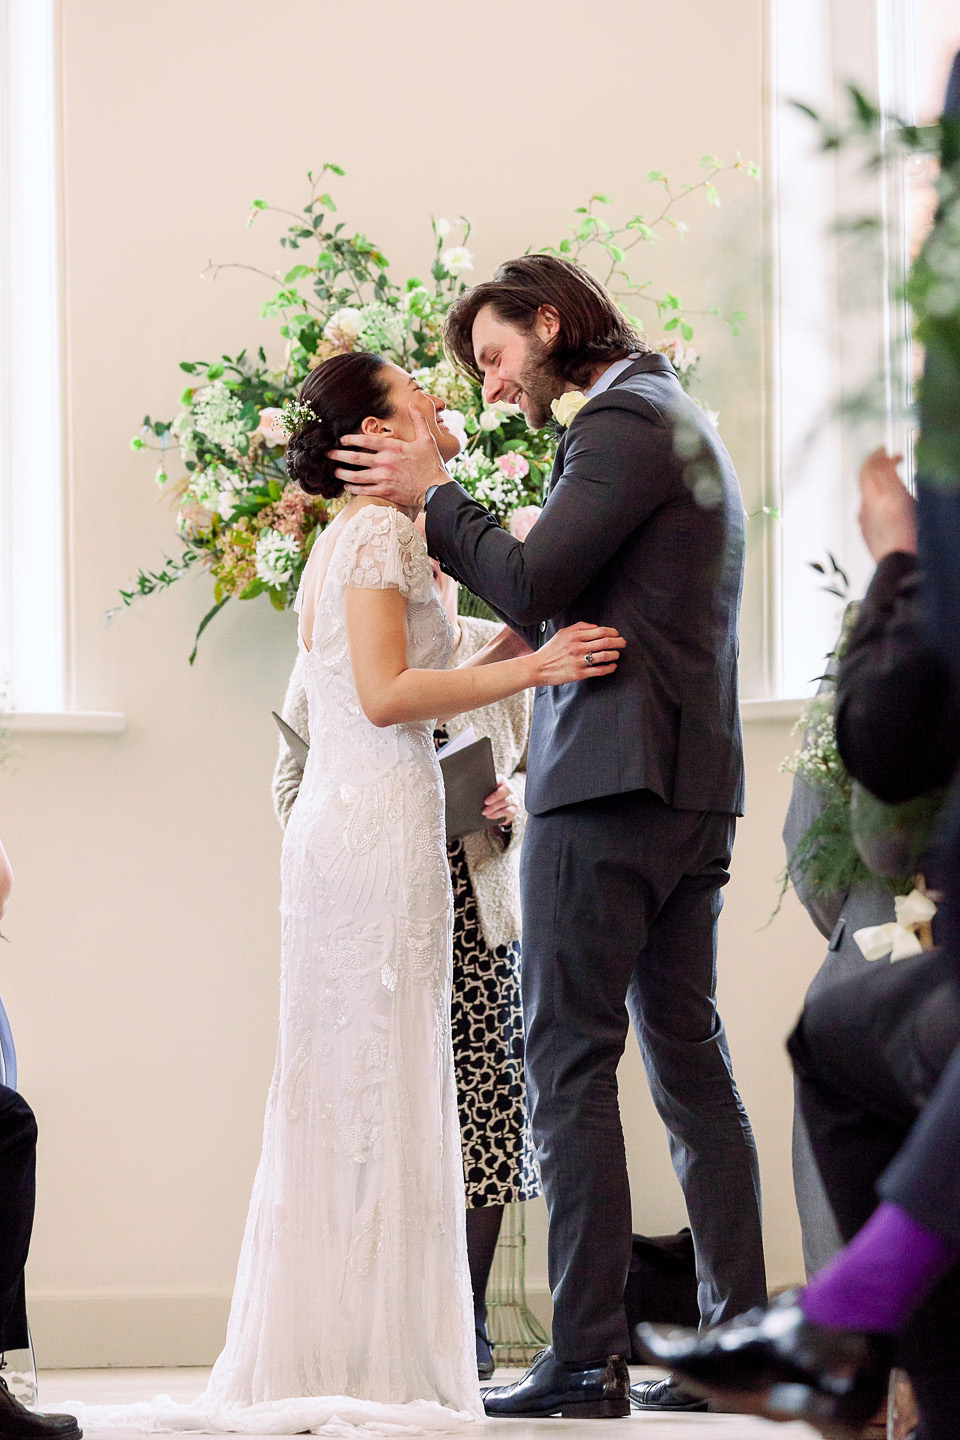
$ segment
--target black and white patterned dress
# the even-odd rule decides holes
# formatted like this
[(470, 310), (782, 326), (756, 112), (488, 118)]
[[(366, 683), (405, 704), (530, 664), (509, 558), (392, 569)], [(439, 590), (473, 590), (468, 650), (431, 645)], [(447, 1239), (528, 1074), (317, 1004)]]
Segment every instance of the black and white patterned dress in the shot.
[[(462, 839), (447, 842), (454, 903), (452, 1018), (454, 1062), (468, 1209), (531, 1199), (541, 1192), (526, 1110), (523, 1068), (523, 1028), (520, 995), (520, 945), (517, 940), (491, 948), (485, 938)], [(434, 737), (441, 743), (447, 732), (438, 728)]]

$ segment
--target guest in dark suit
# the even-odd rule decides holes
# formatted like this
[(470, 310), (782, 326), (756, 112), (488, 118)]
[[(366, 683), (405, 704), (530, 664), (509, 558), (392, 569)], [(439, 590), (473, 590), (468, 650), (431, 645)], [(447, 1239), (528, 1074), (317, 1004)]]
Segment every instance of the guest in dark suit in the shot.
[[(629, 1341), (622, 1299), (631, 1246), (631, 1209), (615, 1075), (632, 1019), (654, 1099), (665, 1122), (694, 1237), (703, 1318), (714, 1322), (765, 1299), (757, 1155), (715, 1003), (717, 921), (744, 787), (737, 678), (737, 624), (744, 554), (744, 511), (732, 463), (713, 425), (686, 395), (666, 358), (649, 351), (604, 289), (580, 268), (553, 256), (531, 255), (501, 266), (494, 280), (466, 292), (450, 311), (445, 343), (456, 362), (482, 384), (487, 403), (516, 402), (533, 428), (549, 423), (554, 401), (566, 419), (542, 516), (521, 544), (447, 475), (425, 430), (411, 445), (350, 436), (333, 456), (366, 472), (338, 471), (352, 484), (407, 505), (425, 504), (428, 547), (445, 569), (487, 601), (533, 648), (583, 615), (617, 628), (627, 641), (617, 673), (602, 690), (575, 683), (562, 697), (543, 689), (535, 695), (526, 796), (529, 817), (523, 852), (523, 985), (528, 1093), (549, 1215), (549, 1268), (554, 1301), (553, 1345), (517, 1385), (486, 1392), (488, 1414), (627, 1414)], [(635, 1388), (635, 1398), (648, 1409), (703, 1408), (701, 1403), (668, 1380)]]
[[(960, 1414), (960, 957), (947, 945), (831, 987), (808, 1001), (789, 1043), (809, 1134), (845, 1249), (803, 1289), (703, 1336), (643, 1334), (648, 1354), (738, 1408), (745, 1393), (755, 1397), (749, 1408), (779, 1419), (802, 1418), (839, 1427), (864, 1421), (876, 1409), (892, 1357), (910, 1374), (921, 1419), (917, 1440), (956, 1440)], [(947, 784), (960, 762), (960, 714), (947, 663), (925, 631), (917, 566), (915, 504), (896, 475), (895, 462), (879, 451), (863, 466), (861, 525), (878, 566), (838, 669), (837, 742), (849, 772), (886, 802), (902, 801)], [(935, 850), (927, 876), (956, 908), (956, 867)]]
[[(31, 1108), (15, 1089), (0, 1083), (0, 1368), (4, 1353), (30, 1347), (25, 1301), (24, 1271), (33, 1224), (35, 1199), (36, 1122)], [(43, 1414), (26, 1409), (11, 1393), (0, 1374), (0, 1434), (7, 1440), (78, 1440), (82, 1434), (73, 1415)], [(7, 855), (0, 844), (0, 920), (4, 914), (14, 881)]]
[[(799, 842), (822, 811), (820, 795), (799, 775), (795, 775), (783, 832), (789, 875), (796, 894), (814, 925), (828, 942), (827, 952), (805, 995), (805, 1004), (811, 1003), (836, 983), (866, 976), (889, 961), (882, 959), (868, 962), (853, 937), (862, 927), (882, 925), (894, 920), (893, 895), (879, 880), (866, 880), (845, 891), (825, 895), (813, 889), (794, 857)], [(794, 1109), (792, 1163), (795, 1196), (800, 1223), (804, 1264), (808, 1276), (823, 1268), (842, 1247), (843, 1242), (817, 1166), (798, 1097)], [(832, 661), (820, 690), (836, 687), (836, 664)]]

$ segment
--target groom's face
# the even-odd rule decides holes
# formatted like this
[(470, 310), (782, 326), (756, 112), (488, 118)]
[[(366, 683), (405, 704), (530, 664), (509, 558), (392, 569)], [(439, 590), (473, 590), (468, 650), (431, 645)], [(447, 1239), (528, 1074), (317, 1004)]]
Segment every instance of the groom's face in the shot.
[(518, 405), (531, 429), (539, 429), (551, 419), (550, 403), (564, 392), (565, 384), (550, 365), (549, 351), (559, 329), (559, 319), (549, 306), (538, 311), (535, 325), (526, 333), (498, 317), (489, 304), (479, 311), (473, 324), (472, 340), (475, 357), (483, 378), (483, 395), (487, 404), (502, 402)]

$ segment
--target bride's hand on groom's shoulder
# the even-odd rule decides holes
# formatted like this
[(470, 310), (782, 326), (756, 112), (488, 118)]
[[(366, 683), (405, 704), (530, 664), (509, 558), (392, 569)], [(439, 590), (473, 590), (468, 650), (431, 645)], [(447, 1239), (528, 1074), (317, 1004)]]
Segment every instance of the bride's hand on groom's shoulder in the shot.
[(578, 622), (557, 632), (532, 658), (537, 678), (533, 682), (539, 686), (556, 685), (602, 677), (614, 673), (626, 642), (613, 627), (600, 627), (584, 622)]
[(405, 440), (387, 433), (349, 434), (342, 437), (339, 448), (329, 451), (328, 458), (336, 464), (335, 475), (344, 482), (346, 491), (351, 494), (378, 497), (407, 508), (421, 507), (428, 488), (448, 482), (451, 478), (444, 467), (436, 442), (421, 414), (412, 404), (409, 408), (415, 434), (413, 439)]

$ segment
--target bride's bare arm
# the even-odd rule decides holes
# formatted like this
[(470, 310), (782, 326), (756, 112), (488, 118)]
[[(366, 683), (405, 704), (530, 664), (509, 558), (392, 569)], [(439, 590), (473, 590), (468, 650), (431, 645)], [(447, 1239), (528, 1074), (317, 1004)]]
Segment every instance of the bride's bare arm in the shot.
[(525, 640), (508, 626), (505, 625), (489, 642), (457, 668), (464, 669), (479, 666), (527, 655), (533, 653)]
[(613, 673), (624, 642), (615, 630), (581, 622), (557, 633), (541, 650), (477, 667), (462, 667), (453, 671), (413, 669), (407, 667), (406, 600), (397, 589), (345, 588), (347, 631), (352, 669), (360, 703), (367, 718), (378, 727), (450, 716), (488, 705), (530, 687), (599, 678)]

